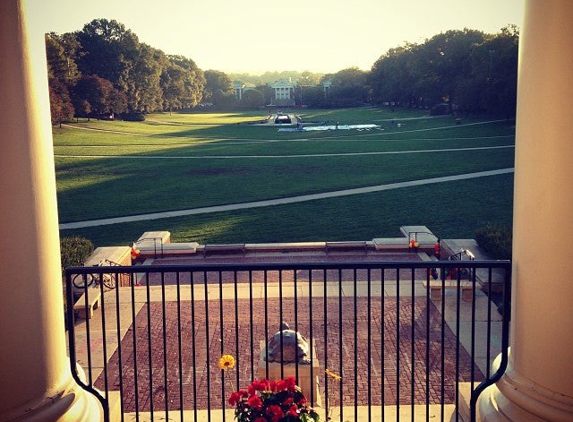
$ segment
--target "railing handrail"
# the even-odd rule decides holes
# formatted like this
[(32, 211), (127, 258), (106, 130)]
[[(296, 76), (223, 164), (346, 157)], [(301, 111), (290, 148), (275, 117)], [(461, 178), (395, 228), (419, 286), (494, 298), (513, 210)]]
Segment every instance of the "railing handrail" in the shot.
[[(332, 262), (310, 262), (292, 263), (288, 262), (242, 263), (189, 264), (130, 266), (114, 266), (113, 272), (128, 273), (154, 272), (159, 273), (193, 271), (225, 271), (268, 270), (290, 270), (353, 269), (409, 269), (442, 268), (446, 269), (463, 267), (480, 268), (506, 268), (511, 265), (511, 260), (482, 260), (460, 261), (445, 260), (443, 261), (374, 261), (366, 262), (362, 261)], [(77, 274), (109, 272), (108, 268), (99, 269), (92, 267), (75, 266), (66, 268), (66, 273)]]

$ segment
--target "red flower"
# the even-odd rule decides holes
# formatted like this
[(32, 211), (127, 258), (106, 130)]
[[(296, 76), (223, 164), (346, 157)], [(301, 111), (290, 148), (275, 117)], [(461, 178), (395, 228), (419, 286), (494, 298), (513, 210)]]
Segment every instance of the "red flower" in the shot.
[(295, 391), (296, 387), (296, 381), (294, 377), (289, 377), (285, 379), (285, 381), (286, 389), (289, 391)]
[(233, 392), (230, 396), (228, 401), (231, 406), (235, 406), (240, 400), (240, 396), (239, 392)]
[(250, 397), (247, 403), (249, 404), (247, 405), (257, 410), (261, 410), (263, 405), (263, 403), (259, 396), (254, 396)]
[(277, 391), (275, 392), (286, 390), (286, 381), (281, 379), (282, 380), (278, 380), (275, 385), (276, 389), (272, 391)]
[(282, 422), (287, 419), (293, 421), (302, 419), (310, 421), (318, 421), (318, 414), (308, 407), (307, 402), (300, 389), (296, 385), (295, 379), (292, 376), (284, 380), (279, 380), (275, 382), (271, 382), (265, 379), (255, 380), (248, 386), (247, 390), (240, 390), (236, 393), (232, 393), (229, 399), (229, 403), (235, 406), (235, 420), (242, 422)]
[(265, 379), (260, 379), (262, 380), (255, 380), (249, 385), (248, 390), (250, 395), (255, 395), (257, 391), (268, 391), (270, 388), (270, 383), (269, 381)]
[(277, 416), (281, 419), (284, 415), (284, 413), (280, 406), (276, 405), (270, 405), (267, 410), (266, 413), (267, 415), (272, 416)]
[(240, 402), (242, 398), (244, 398), (248, 397), (248, 393), (247, 390), (242, 389), (238, 391), (231, 393), (230, 397), (229, 398), (229, 404), (233, 406)]
[(298, 415), (297, 410), (297, 406), (294, 405), (289, 408), (288, 413), (290, 413), (293, 417), (297, 417)]

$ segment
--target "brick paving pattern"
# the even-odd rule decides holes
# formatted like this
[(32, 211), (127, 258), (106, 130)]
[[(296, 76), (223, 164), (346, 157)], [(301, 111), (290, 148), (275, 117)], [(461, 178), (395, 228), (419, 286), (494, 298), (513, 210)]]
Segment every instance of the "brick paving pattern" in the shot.
[[(330, 406), (349, 405), (368, 405), (369, 396), (372, 405), (455, 403), (456, 382), (470, 381), (473, 373), (478, 382), (483, 377), (463, 348), (459, 347), (454, 334), (442, 321), (440, 314), (427, 298), (377, 298), (328, 297), (326, 303), (323, 297), (269, 299), (212, 301), (150, 302), (142, 308), (107, 366), (109, 390), (122, 390), (124, 412), (163, 410), (221, 408), (233, 387), (245, 388), (257, 374), (259, 341), (267, 339), (277, 331), (281, 320), (297, 325), (299, 331), (308, 337), (312, 331), (320, 367), (320, 386), (323, 404), (325, 400), (325, 387), (328, 382)], [(237, 366), (229, 371), (225, 382), (216, 364), (223, 353), (237, 357)], [(343, 376), (342, 385), (325, 379), (324, 372), (326, 367)], [(96, 382), (98, 388), (105, 389), (104, 372)]]

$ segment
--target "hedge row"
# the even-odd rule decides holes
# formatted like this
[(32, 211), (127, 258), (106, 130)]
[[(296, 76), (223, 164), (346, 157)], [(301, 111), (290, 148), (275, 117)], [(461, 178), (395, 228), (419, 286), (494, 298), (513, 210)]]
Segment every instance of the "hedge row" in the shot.
[(512, 255), (512, 230), (510, 227), (493, 224), (490, 223), (484, 227), (476, 230), (476, 241), (484, 250), (490, 254), (493, 259), (511, 259)]

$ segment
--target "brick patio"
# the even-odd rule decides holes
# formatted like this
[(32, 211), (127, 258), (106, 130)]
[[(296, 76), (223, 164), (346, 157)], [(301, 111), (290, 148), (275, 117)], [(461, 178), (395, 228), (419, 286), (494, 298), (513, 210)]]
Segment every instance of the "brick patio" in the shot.
[[(259, 342), (276, 333), (281, 319), (295, 325), (295, 302), (293, 298), (283, 298), (281, 307), (278, 299), (270, 299), (209, 301), (153, 302), (142, 308), (122, 341), (120, 349), (111, 358), (107, 369), (109, 390), (120, 390), (119, 352), (121, 352), (124, 412), (164, 409), (167, 401), (169, 410), (220, 408), (233, 387), (245, 388), (257, 374)], [(327, 367), (344, 378), (341, 385), (328, 380), (330, 406), (340, 406), (341, 387), (344, 406), (367, 405), (369, 398), (372, 405), (412, 404), (426, 404), (455, 403), (456, 383), (470, 380), (472, 369), (479, 380), (482, 376), (476, 366), (472, 367), (468, 354), (460, 347), (457, 369), (455, 357), (458, 344), (452, 331), (441, 321), (440, 314), (429, 300), (423, 297), (399, 299), (388, 297), (370, 297), (370, 333), (368, 329), (368, 298), (328, 297), (325, 308), (324, 297), (297, 297), (296, 310), (298, 330), (308, 337), (311, 333), (309, 303), (312, 299), (312, 332), (320, 365), (320, 391), (324, 404), (326, 381), (323, 370)], [(224, 352), (237, 357), (237, 366), (230, 371), (224, 385), (216, 362)], [(351, 310), (355, 318), (340, 318), (340, 309), (344, 309), (345, 315)], [(96, 381), (96, 387), (104, 389), (104, 373)], [(444, 391), (436, 390), (444, 378)], [(340, 329), (345, 345), (340, 349)], [(442, 358), (442, 336), (445, 352)], [(369, 338), (371, 353), (368, 363)], [(272, 315), (266, 322), (263, 315)], [(356, 378), (358, 395), (354, 391)], [(325, 328), (329, 334), (325, 342)], [(431, 369), (426, 372), (426, 361)]]

